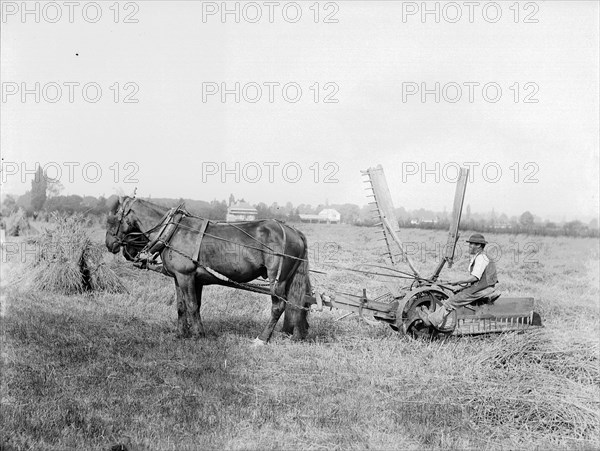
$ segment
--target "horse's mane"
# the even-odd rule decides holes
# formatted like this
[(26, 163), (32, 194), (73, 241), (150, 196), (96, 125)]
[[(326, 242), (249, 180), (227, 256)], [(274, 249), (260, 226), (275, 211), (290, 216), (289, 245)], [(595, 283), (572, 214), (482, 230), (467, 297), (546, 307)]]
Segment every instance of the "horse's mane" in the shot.
[(110, 202), (108, 206), (109, 208), (109, 215), (116, 215), (116, 211), (117, 212), (120, 205), (120, 199), (118, 198), (111, 201)]
[(165, 206), (157, 204), (146, 199), (138, 198), (136, 198), (138, 203), (139, 202), (144, 205), (148, 208), (152, 210), (156, 213), (161, 215), (165, 213), (170, 208)]

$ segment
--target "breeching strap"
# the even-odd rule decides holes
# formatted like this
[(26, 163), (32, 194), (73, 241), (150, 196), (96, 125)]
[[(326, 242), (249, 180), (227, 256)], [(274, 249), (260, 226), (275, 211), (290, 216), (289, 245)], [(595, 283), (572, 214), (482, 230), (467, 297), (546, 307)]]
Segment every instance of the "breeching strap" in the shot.
[[(285, 255), (285, 248), (287, 241), (285, 228), (283, 226), (279, 221), (276, 221), (279, 225), (282, 231), (283, 237), (282, 254)], [(276, 285), (279, 281), (282, 269), (283, 261), (284, 257), (280, 257), (278, 268), (278, 271), (275, 279), (275, 283)]]

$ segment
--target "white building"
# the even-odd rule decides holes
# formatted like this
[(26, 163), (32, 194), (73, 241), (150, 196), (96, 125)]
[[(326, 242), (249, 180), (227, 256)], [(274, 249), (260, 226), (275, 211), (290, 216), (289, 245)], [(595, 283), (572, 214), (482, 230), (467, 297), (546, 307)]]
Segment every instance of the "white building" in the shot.
[(341, 214), (337, 210), (328, 208), (323, 210), (316, 215), (312, 214), (299, 214), (300, 218), (302, 222), (311, 223), (327, 223), (336, 224), (340, 223)]
[(256, 220), (257, 214), (257, 210), (246, 202), (236, 202), (236, 203), (228, 207), (226, 218), (226, 222), (245, 221), (251, 221)]

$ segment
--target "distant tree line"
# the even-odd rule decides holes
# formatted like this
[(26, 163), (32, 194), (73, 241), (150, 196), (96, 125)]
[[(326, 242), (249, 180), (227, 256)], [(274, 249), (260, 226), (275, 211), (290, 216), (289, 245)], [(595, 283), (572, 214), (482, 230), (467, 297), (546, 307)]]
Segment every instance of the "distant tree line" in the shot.
[[(0, 215), (7, 216), (20, 209), (32, 218), (47, 219), (52, 212), (68, 214), (79, 213), (100, 218), (107, 214), (111, 199), (117, 197), (66, 195), (61, 195), (62, 187), (60, 182), (49, 179), (42, 173), (40, 168), (32, 181), (31, 190), (18, 197), (7, 195), (3, 200)], [(461, 220), (461, 228), (487, 233), (525, 233), (534, 235), (595, 237), (599, 236), (597, 219), (592, 220), (589, 225), (577, 220), (559, 224), (537, 218), (527, 210), (518, 217), (514, 216), (510, 218), (504, 214), (497, 215), (493, 210), (489, 215), (473, 214), (468, 204)], [(340, 213), (342, 223), (363, 226), (372, 226), (380, 221), (370, 205), (361, 207), (354, 204), (320, 204), (314, 207), (308, 203), (295, 206), (289, 201), (284, 206), (277, 203), (268, 205), (262, 201), (253, 206), (257, 211), (257, 219), (276, 219), (292, 222), (300, 222), (300, 214), (317, 214), (325, 208), (333, 208)], [(399, 227), (448, 230), (451, 218), (447, 212), (437, 213), (423, 209), (409, 211), (399, 207), (395, 212), (398, 219)], [(208, 202), (189, 199), (171, 199), (159, 198), (150, 200), (167, 207), (172, 207), (183, 203), (190, 212), (212, 220), (225, 220), (229, 206), (235, 202), (235, 198), (230, 194), (229, 202), (216, 200)]]
[[(532, 214), (528, 210), (517, 219), (513, 218), (506, 222), (500, 222), (491, 218), (461, 218), (461, 229), (472, 230), (483, 233), (498, 233), (525, 234), (547, 236), (599, 237), (598, 220), (593, 218), (588, 225), (578, 220), (570, 221), (559, 224), (550, 221), (536, 222)], [(423, 221), (413, 218), (399, 220), (400, 227), (412, 228), (429, 229), (448, 230), (450, 225), (450, 219), (434, 220), (427, 220)]]

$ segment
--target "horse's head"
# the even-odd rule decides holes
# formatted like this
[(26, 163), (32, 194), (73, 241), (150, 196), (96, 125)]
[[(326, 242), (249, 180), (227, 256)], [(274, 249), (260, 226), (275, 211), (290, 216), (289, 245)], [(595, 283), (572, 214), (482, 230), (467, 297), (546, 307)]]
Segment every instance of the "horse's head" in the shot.
[(109, 251), (115, 254), (123, 247), (123, 254), (127, 260), (133, 260), (148, 241), (148, 239), (143, 232), (141, 221), (135, 207), (138, 200), (134, 198), (126, 197), (121, 197), (109, 205), (109, 213), (107, 219), (107, 229), (105, 243)]

